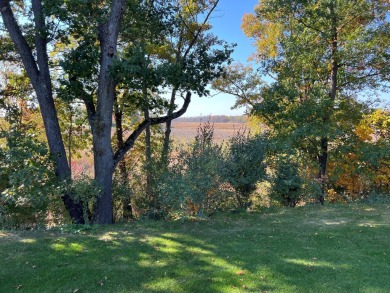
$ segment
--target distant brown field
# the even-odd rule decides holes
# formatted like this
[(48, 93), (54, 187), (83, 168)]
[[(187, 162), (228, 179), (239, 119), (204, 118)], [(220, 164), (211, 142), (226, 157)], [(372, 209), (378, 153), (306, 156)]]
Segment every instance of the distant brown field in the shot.
[[(201, 123), (195, 122), (172, 122), (172, 135), (174, 139), (181, 141), (189, 141), (194, 139), (197, 133), (197, 130), (200, 124)], [(220, 141), (229, 139), (231, 136), (239, 130), (248, 126), (244, 123), (213, 123), (214, 129), (214, 141), (218, 142)]]
[[(176, 141), (183, 143), (189, 142), (193, 140), (197, 134), (197, 130), (200, 124), (199, 122), (175, 122), (175, 120), (172, 124), (172, 138)], [(85, 150), (82, 154), (81, 158), (74, 157), (72, 163), (73, 178), (79, 178), (84, 175), (82, 174), (93, 177), (93, 156), (87, 152)], [(213, 123), (214, 129), (214, 142), (220, 142), (225, 141), (228, 139), (239, 130), (246, 127), (248, 125), (245, 123), (236, 123), (227, 122), (223, 123)], [(130, 134), (126, 132), (125, 136)]]

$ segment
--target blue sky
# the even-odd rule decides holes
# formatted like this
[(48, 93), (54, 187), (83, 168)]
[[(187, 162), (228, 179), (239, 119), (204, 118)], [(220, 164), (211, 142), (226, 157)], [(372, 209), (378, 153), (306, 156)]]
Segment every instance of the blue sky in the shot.
[[(254, 50), (252, 46), (252, 41), (247, 38), (243, 33), (240, 28), (242, 16), (246, 13), (252, 12), (254, 7), (258, 2), (258, 0), (220, 0), (217, 10), (215, 11), (211, 20), (213, 27), (212, 32), (221, 39), (231, 43), (236, 43), (237, 45), (232, 56), (234, 60), (242, 63), (246, 63), (248, 58)], [(200, 98), (194, 95), (185, 116), (189, 117), (192, 116), (225, 115), (240, 115), (244, 113), (244, 109), (231, 110), (230, 108), (234, 105), (235, 99), (233, 96), (223, 94), (219, 94), (211, 97), (204, 97)]]

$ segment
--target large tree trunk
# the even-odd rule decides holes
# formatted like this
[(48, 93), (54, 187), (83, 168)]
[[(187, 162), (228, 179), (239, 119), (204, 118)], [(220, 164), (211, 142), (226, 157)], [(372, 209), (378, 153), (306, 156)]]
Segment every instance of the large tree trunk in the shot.
[[(112, 196), (112, 184), (114, 167), (113, 164), (113, 152), (111, 146), (111, 136), (104, 133), (108, 131), (103, 131), (99, 134), (97, 130), (93, 140), (94, 157), (95, 179), (96, 182), (101, 191), (96, 203), (93, 218), (93, 222), (99, 224), (109, 224), (113, 223)], [(107, 128), (110, 130), (112, 129), (106, 125), (101, 128)]]
[[(11, 38), (17, 49), (27, 74), (36, 93), (44, 125), (50, 152), (56, 164), (55, 169), (57, 177), (61, 180), (71, 180), (71, 172), (68, 164), (65, 150), (52, 94), (51, 81), (47, 51), (47, 41), (44, 35), (46, 30), (41, 1), (37, 0), (32, 1), (36, 34), (35, 36), (36, 54), (36, 62), (33, 56), (32, 51), (23, 35), (10, 7), (9, 1), (4, 0), (0, 0), (0, 9), (4, 25), (9, 33)], [(62, 200), (74, 223), (80, 224), (84, 223), (82, 204), (75, 202), (69, 194), (66, 193), (62, 195)]]
[(112, 184), (114, 168), (114, 156), (111, 141), (111, 136), (112, 118), (116, 84), (110, 73), (110, 68), (117, 49), (117, 43), (121, 21), (125, 8), (125, 0), (117, 0), (112, 3), (110, 16), (106, 23), (102, 24), (99, 28), (100, 54), (100, 68), (98, 84), (97, 104), (95, 117), (93, 126), (93, 144), (94, 156), (95, 180), (101, 191), (100, 195), (97, 200), (94, 212), (93, 222), (99, 224), (109, 224), (113, 223), (112, 197)]
[[(52, 97), (49, 93), (45, 93), (45, 88), (36, 90), (39, 103), (49, 147), (51, 153), (56, 163), (56, 170), (55, 170), (57, 177), (61, 180), (71, 180), (71, 171), (67, 159), (65, 149), (61, 135), (61, 134), (56, 111)], [(83, 210), (82, 203), (74, 201), (69, 193), (65, 193), (61, 197), (68, 212), (74, 224), (84, 224)]]

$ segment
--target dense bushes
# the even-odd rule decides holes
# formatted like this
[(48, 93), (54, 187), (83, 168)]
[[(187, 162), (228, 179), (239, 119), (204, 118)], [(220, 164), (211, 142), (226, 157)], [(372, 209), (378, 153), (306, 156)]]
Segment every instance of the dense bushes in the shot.
[(213, 142), (213, 127), (209, 122), (198, 128), (198, 133), (193, 143), (188, 146), (178, 147), (171, 159), (168, 169), (159, 185), (159, 193), (161, 205), (169, 213), (185, 215), (207, 215), (218, 209), (223, 209), (241, 207), (247, 207), (251, 205), (250, 196), (256, 189), (256, 185), (261, 179), (265, 179), (265, 161), (267, 149), (267, 140), (265, 136), (252, 136), (245, 130), (239, 131), (225, 143), (217, 144)]
[(222, 182), (220, 171), (223, 162), (222, 151), (222, 147), (213, 142), (213, 127), (209, 122), (203, 126), (198, 128), (198, 133), (194, 141), (188, 146), (181, 146), (177, 148), (172, 156), (167, 170), (158, 185), (159, 200), (163, 209), (172, 214), (191, 215), (196, 215), (201, 216), (207, 214), (220, 207), (225, 201), (226, 194), (219, 188)]
[(297, 163), (293, 161), (291, 157), (286, 156), (278, 158), (276, 165), (276, 174), (273, 180), (273, 185), (271, 193), (272, 195), (285, 205), (288, 206), (294, 207), (302, 196), (303, 186), (303, 181), (298, 171), (298, 167)]
[(0, 149), (0, 175), (2, 182), (0, 189), (0, 223), (8, 227), (25, 227), (34, 226), (45, 221), (49, 207), (57, 202), (59, 191), (59, 186), (54, 175), (52, 161), (50, 160), (49, 153), (44, 143), (40, 142), (36, 137), (25, 129), (15, 128), (8, 131), (1, 131), (1, 139), (3, 143)]
[[(186, 217), (205, 217), (217, 210), (244, 208), (256, 209), (265, 204), (276, 203), (292, 207), (301, 202), (313, 201), (323, 191), (315, 175), (316, 166), (310, 166), (289, 148), (269, 140), (266, 133), (261, 135), (251, 135), (247, 130), (240, 130), (225, 142), (217, 144), (213, 140), (213, 124), (207, 123), (198, 127), (198, 132), (194, 140), (190, 143), (178, 145), (171, 151), (168, 164), (158, 160), (158, 155), (153, 153), (153, 161), (149, 162), (147, 170), (145, 160), (133, 162), (127, 161), (127, 175), (116, 174), (113, 187), (114, 215), (116, 221), (133, 219), (144, 217), (156, 219)], [(100, 193), (99, 187), (85, 174), (76, 180), (62, 184), (58, 183), (53, 172), (53, 164), (45, 145), (25, 128), (17, 127), (8, 131), (1, 131), (0, 165), (0, 226), (12, 228), (27, 228), (70, 221), (65, 215), (60, 199), (61, 194), (68, 192), (77, 201), (83, 203), (85, 222), (89, 222), (96, 200)], [(332, 176), (325, 187), (329, 202), (345, 202), (349, 199), (337, 189), (343, 177), (338, 175), (339, 181), (334, 181)], [(146, 173), (150, 176), (152, 199), (146, 194)], [(142, 154), (145, 149), (140, 145), (134, 148)], [(160, 148), (153, 146), (157, 153)], [(335, 169), (329, 168), (336, 175)]]

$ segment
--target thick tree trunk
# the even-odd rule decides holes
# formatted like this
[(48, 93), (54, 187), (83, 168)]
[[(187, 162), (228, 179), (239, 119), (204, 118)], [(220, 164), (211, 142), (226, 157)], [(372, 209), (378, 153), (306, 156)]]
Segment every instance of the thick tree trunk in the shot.
[(110, 73), (110, 68), (117, 49), (117, 43), (121, 21), (125, 8), (125, 0), (117, 0), (112, 2), (110, 16), (106, 23), (99, 26), (100, 56), (100, 68), (98, 84), (97, 104), (95, 117), (93, 125), (93, 141), (95, 176), (95, 180), (101, 191), (100, 195), (97, 200), (94, 212), (93, 222), (99, 224), (109, 224), (113, 223), (112, 197), (112, 184), (114, 168), (114, 156), (111, 141), (111, 136), (112, 118), (116, 84)]
[(106, 133), (96, 133), (93, 141), (94, 147), (94, 157), (95, 179), (96, 182), (101, 191), (96, 203), (94, 211), (93, 222), (99, 224), (109, 224), (113, 223), (112, 196), (112, 187), (114, 166), (113, 165), (113, 152), (111, 148), (111, 136), (108, 140)]
[[(36, 93), (44, 125), (50, 151), (51, 154), (56, 163), (55, 170), (57, 177), (61, 180), (71, 180), (71, 174), (59, 125), (58, 118), (53, 99), (47, 51), (47, 41), (44, 35), (46, 29), (45, 22), (42, 12), (42, 5), (40, 0), (32, 0), (32, 6), (36, 33), (35, 37), (36, 53), (37, 62), (33, 57), (32, 50), (23, 35), (10, 7), (9, 1), (4, 0), (0, 0), (0, 9), (4, 25), (9, 33), (12, 40), (16, 46), (27, 74)], [(61, 198), (74, 223), (80, 224), (84, 223), (82, 204), (75, 202), (69, 194), (65, 193)]]
[[(57, 177), (61, 180), (71, 180), (71, 171), (67, 159), (58, 121), (57, 115), (53, 99), (49, 93), (45, 93), (46, 89), (45, 88), (36, 90), (39, 103), (49, 147), (51, 153), (56, 163), (56, 170), (55, 170)], [(64, 193), (61, 197), (66, 209), (68, 211), (73, 223), (78, 224), (84, 224), (83, 210), (82, 203), (74, 201), (69, 193)]]

